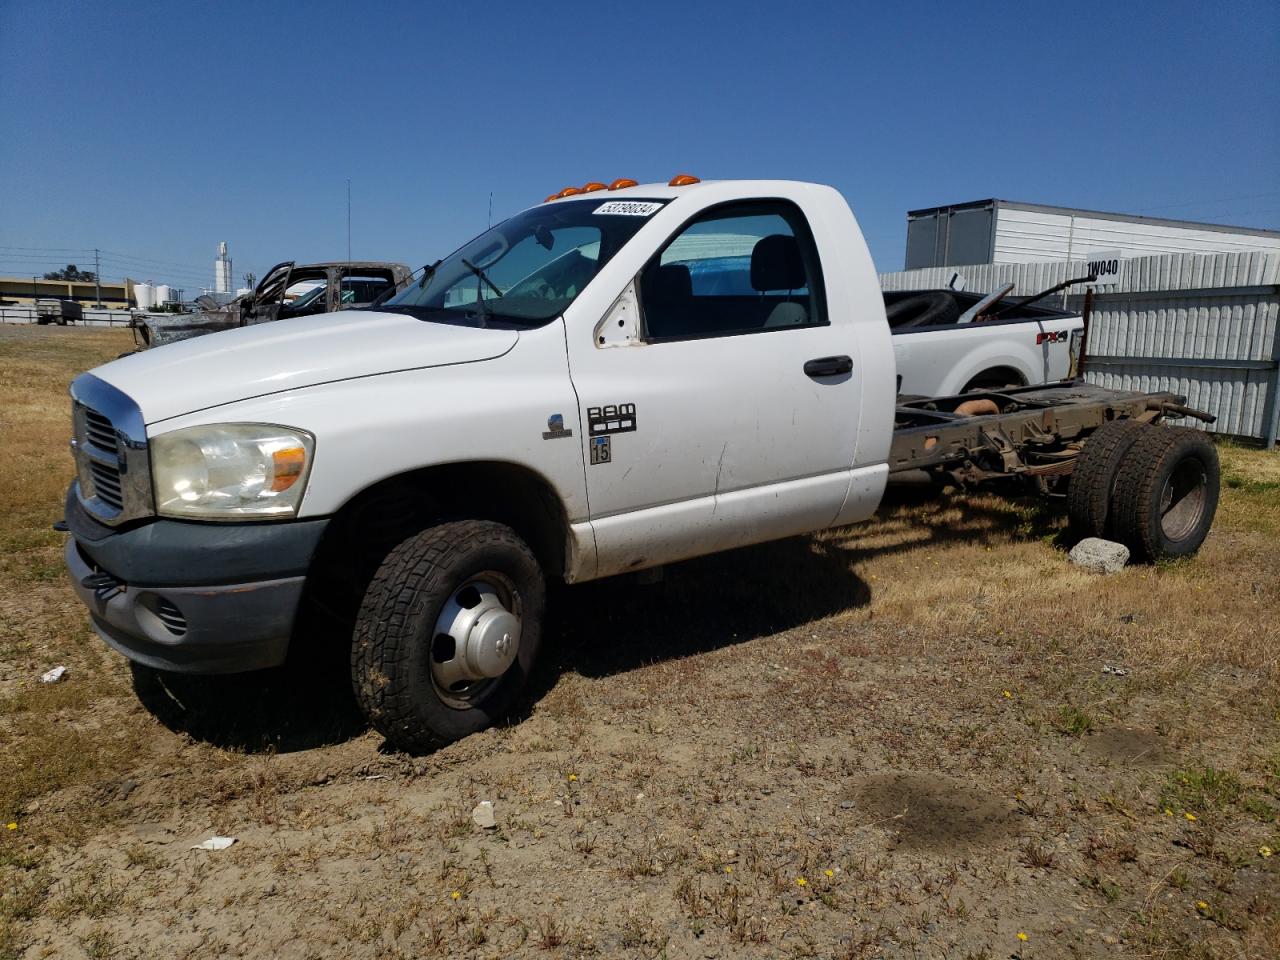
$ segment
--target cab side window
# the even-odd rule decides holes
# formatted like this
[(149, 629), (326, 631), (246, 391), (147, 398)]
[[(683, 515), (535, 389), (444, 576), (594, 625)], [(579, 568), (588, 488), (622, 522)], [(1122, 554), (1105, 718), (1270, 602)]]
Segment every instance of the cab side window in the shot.
[(823, 325), (827, 323), (821, 271), (812, 235), (800, 209), (787, 201), (759, 201), (713, 208), (685, 226), (641, 272), (639, 287), (646, 340), (662, 341), (733, 335)]

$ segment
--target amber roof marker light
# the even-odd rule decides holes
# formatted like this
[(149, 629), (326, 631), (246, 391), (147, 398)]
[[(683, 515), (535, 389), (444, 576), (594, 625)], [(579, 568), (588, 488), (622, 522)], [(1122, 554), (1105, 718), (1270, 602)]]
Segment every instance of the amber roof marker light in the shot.
[(668, 185), (672, 187), (677, 187), (695, 184), (701, 182), (699, 178), (688, 174), (681, 173), (676, 175), (670, 180)]
[(609, 191), (638, 186), (638, 181), (628, 178), (617, 178), (608, 187)]
[(588, 193), (608, 189), (605, 183), (592, 181), (583, 185), (581, 188), (581, 193)]

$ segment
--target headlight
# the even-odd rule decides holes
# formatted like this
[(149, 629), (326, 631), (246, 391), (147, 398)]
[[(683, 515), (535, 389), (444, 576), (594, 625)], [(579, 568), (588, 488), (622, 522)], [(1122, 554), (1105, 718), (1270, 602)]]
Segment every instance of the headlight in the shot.
[(303, 494), (314, 451), (314, 438), (302, 430), (266, 424), (217, 424), (191, 427), (160, 435), (151, 440), (152, 464), (157, 512), (166, 516), (234, 519), (243, 517), (268, 519), (294, 517)]

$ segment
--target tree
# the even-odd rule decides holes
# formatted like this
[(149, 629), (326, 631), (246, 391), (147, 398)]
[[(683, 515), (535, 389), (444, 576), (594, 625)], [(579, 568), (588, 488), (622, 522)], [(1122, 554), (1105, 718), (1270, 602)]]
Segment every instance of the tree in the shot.
[(49, 280), (87, 282), (95, 281), (97, 277), (93, 271), (80, 271), (75, 264), (69, 264), (63, 269), (45, 273), (42, 279)]

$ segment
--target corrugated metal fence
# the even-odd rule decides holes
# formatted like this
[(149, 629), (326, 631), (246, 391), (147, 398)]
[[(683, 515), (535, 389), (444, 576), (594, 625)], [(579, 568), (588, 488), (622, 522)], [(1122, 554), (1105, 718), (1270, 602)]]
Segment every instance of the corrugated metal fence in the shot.
[[(1206, 255), (1179, 254), (1130, 259), (1117, 285), (1097, 289), (1087, 345), (1086, 378), (1103, 386), (1144, 391), (1171, 391), (1186, 395), (1191, 406), (1207, 410), (1219, 418), (1209, 430), (1260, 439), (1274, 447), (1280, 415), (1280, 256), (1260, 252)], [(885, 291), (945, 287), (957, 271), (965, 278), (967, 290), (986, 292), (1013, 281), (1016, 295), (1026, 295), (1087, 273), (1083, 260), (920, 269), (879, 275)], [(1083, 292), (1056, 301), (1072, 309), (1082, 309)]]

